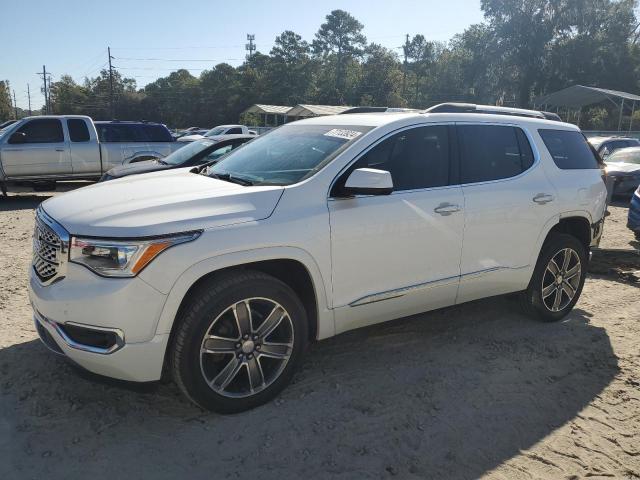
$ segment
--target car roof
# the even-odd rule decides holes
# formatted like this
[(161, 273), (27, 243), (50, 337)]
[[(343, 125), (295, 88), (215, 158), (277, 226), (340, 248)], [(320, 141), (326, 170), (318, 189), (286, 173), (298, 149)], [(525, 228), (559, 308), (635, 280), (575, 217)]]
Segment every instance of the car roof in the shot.
[(315, 117), (292, 122), (299, 125), (307, 125), (364, 126), (377, 127), (394, 124), (401, 126), (413, 123), (440, 122), (462, 122), (507, 124), (530, 125), (539, 128), (544, 128), (580, 131), (578, 127), (572, 124), (539, 118), (534, 118), (502, 114), (448, 112), (444, 113), (382, 112), (384, 113), (357, 113), (345, 115), (338, 115)]
[(94, 124), (99, 125), (111, 124), (118, 125), (159, 125), (164, 126), (163, 124), (155, 122), (139, 121), (127, 121), (112, 120), (108, 121), (94, 121)]

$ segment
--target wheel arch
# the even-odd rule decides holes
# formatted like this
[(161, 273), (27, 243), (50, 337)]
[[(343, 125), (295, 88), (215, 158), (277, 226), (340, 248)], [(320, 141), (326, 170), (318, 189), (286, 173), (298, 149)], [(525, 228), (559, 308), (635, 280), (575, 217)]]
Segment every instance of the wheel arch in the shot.
[(294, 248), (280, 248), (266, 251), (256, 250), (249, 252), (240, 252), (212, 258), (195, 264), (181, 275), (172, 288), (168, 295), (156, 329), (156, 334), (173, 333), (176, 318), (191, 294), (199, 285), (221, 274), (236, 270), (256, 270), (276, 277), (291, 287), (300, 298), (307, 312), (311, 340), (329, 337), (335, 334), (333, 311), (328, 308), (325, 286), (319, 269), (308, 253)]
[(553, 233), (563, 233), (571, 235), (578, 239), (584, 245), (586, 250), (589, 250), (591, 242), (592, 223), (590, 214), (585, 211), (575, 211), (555, 216), (547, 222), (539, 237), (537, 247), (533, 253), (530, 265), (535, 265), (545, 243)]

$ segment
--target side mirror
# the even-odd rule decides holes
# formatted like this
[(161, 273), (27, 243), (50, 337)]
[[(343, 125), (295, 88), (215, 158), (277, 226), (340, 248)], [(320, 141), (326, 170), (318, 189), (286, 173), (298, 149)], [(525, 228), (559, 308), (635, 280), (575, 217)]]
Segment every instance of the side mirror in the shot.
[(14, 132), (9, 139), (9, 143), (12, 144), (18, 144), (25, 143), (26, 139), (26, 134), (23, 132)]
[(367, 168), (361, 168), (353, 171), (346, 180), (343, 190), (347, 195), (389, 195), (393, 190), (393, 181), (390, 172), (382, 170)]

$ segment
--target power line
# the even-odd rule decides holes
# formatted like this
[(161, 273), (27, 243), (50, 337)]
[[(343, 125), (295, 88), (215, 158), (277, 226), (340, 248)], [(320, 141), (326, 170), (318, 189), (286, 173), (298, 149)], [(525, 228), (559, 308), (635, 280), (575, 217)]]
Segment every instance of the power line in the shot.
[(160, 58), (140, 58), (122, 57), (118, 57), (119, 60), (132, 61), (156, 61), (179, 62), (210, 62), (231, 61), (235, 61), (242, 60), (237, 58), (215, 59), (194, 59)]

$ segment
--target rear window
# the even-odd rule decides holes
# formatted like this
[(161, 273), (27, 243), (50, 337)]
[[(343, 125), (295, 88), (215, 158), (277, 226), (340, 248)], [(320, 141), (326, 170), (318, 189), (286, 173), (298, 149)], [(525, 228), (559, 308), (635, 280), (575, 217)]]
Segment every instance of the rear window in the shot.
[(531, 148), (525, 134), (518, 128), (509, 126), (487, 125), (459, 125), (458, 129), (461, 149), (461, 182), (465, 184), (495, 180), (513, 177), (522, 173), (531, 167), (533, 163), (533, 156)]
[(85, 121), (81, 119), (68, 119), (67, 122), (69, 133), (70, 140), (73, 142), (86, 142), (90, 140), (90, 136), (88, 128)]
[(99, 138), (101, 142), (112, 143), (152, 142), (172, 142), (173, 138), (167, 128), (161, 125), (153, 124), (128, 124), (124, 123), (120, 124), (117, 123), (113, 124), (96, 124)]
[(599, 163), (597, 159), (582, 133), (575, 131), (558, 130), (548, 129), (540, 129), (539, 133), (543, 140), (556, 165), (561, 169), (595, 169), (599, 168)]
[(147, 141), (152, 142), (170, 142), (174, 140), (167, 128), (161, 125), (147, 124), (143, 124), (139, 126), (141, 129), (143, 134)]

